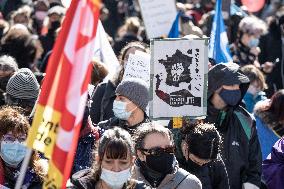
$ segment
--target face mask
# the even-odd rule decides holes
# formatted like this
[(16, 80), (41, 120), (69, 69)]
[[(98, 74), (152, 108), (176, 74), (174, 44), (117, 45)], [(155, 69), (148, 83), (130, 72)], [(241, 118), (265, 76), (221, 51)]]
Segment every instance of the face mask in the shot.
[(128, 119), (133, 111), (127, 112), (126, 108), (127, 104), (126, 102), (125, 102), (114, 100), (113, 106), (113, 110), (115, 117), (116, 117), (122, 120), (128, 120)]
[(230, 90), (222, 89), (222, 90), (219, 94), (220, 96), (227, 105), (233, 106), (238, 105), (236, 104), (240, 101), (241, 97), (241, 91), (239, 89), (235, 90)]
[(248, 46), (251, 48), (257, 47), (259, 43), (259, 39), (255, 38), (251, 39), (250, 39), (248, 43)]
[(4, 162), (13, 167), (17, 167), (22, 160), (24, 159), (26, 152), (26, 147), (22, 144), (18, 142), (6, 142), (2, 141), (1, 143), (1, 147), (0, 154), (1, 158), (5, 161)]
[(158, 156), (152, 155), (146, 155), (146, 165), (151, 169), (160, 173), (164, 174), (168, 174), (172, 172), (174, 168), (174, 166), (175, 158), (173, 154), (163, 153), (162, 154)]
[(250, 85), (247, 91), (249, 93), (253, 95), (253, 96), (257, 95), (260, 91), (259, 88), (254, 87), (256, 86)]
[(49, 30), (50, 32), (54, 32), (59, 28), (61, 24), (60, 21), (53, 21), (52, 23), (51, 21), (51, 26)]
[(45, 11), (36, 11), (35, 14), (36, 19), (40, 21), (43, 21), (46, 16), (47, 16), (47, 12)]
[(193, 171), (197, 171), (203, 166), (201, 166), (198, 164), (194, 162), (189, 158), (188, 159), (186, 162), (186, 168), (189, 170)]
[(107, 185), (113, 189), (121, 189), (123, 186), (131, 176), (130, 168), (127, 169), (119, 172), (115, 172), (102, 168), (102, 172), (100, 177)]

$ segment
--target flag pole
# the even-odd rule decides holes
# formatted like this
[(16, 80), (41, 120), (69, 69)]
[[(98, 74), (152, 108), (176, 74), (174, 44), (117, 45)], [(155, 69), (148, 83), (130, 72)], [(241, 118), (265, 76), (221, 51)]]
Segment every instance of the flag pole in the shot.
[(21, 189), (21, 187), (23, 183), (26, 173), (26, 172), (28, 168), (29, 163), (31, 158), (32, 153), (32, 149), (28, 148), (27, 149), (26, 154), (21, 166), (20, 173), (16, 183), (15, 189)]

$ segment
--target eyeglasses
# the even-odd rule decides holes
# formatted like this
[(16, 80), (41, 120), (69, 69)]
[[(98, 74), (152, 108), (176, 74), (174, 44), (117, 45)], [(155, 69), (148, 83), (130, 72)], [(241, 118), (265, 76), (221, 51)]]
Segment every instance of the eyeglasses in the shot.
[(7, 142), (13, 142), (17, 141), (21, 143), (24, 143), (26, 140), (26, 136), (15, 137), (12, 135), (4, 135), (2, 139), (2, 141)]
[(144, 155), (148, 155), (159, 156), (163, 153), (174, 154), (175, 150), (175, 146), (168, 146), (165, 148), (157, 147), (149, 149), (140, 149)]

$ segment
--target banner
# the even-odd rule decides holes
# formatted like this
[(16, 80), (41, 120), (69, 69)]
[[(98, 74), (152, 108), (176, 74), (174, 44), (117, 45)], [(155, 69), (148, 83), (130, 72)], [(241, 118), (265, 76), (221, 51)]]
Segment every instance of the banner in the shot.
[(143, 20), (145, 25), (146, 31), (147, 36), (149, 39), (158, 37), (167, 36), (177, 15), (176, 4), (175, 0), (139, 0), (139, 3), (142, 15)]
[(164, 118), (181, 117), (185, 116), (192, 117), (202, 116), (206, 115), (207, 105), (207, 86), (208, 64), (208, 39), (203, 39), (200, 38), (196, 39), (174, 39), (152, 40), (151, 43), (151, 72), (152, 82), (151, 84), (153, 101), (150, 108), (150, 116), (154, 118)]
[(91, 70), (92, 66), (91, 61), (93, 54), (97, 26), (98, 22), (100, 6), (99, 0), (81, 0), (79, 1), (72, 1), (61, 30), (57, 39), (47, 67), (47, 73), (41, 91), (37, 105), (33, 123), (28, 135), (27, 146), (43, 153), (45, 157), (50, 158), (49, 165), (48, 175), (43, 185), (43, 188), (65, 188), (66, 182), (69, 177), (72, 166), (82, 119), (85, 108), (87, 93), (87, 89), (90, 78)]

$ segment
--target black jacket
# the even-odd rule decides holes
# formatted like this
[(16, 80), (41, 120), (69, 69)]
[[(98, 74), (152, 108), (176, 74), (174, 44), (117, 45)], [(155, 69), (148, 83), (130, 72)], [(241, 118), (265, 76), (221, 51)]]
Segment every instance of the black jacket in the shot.
[(238, 189), (242, 188), (242, 184), (247, 182), (255, 185), (259, 187), (261, 179), (261, 164), (262, 162), (260, 145), (258, 139), (254, 117), (243, 108), (239, 104), (233, 107), (228, 107), (222, 111), (215, 109), (211, 103), (210, 100), (214, 92), (223, 85), (228, 85), (239, 84), (241, 92), (243, 97), (246, 92), (250, 82), (236, 66), (229, 67), (220, 69), (210, 70), (208, 76), (208, 109), (206, 121), (214, 124), (222, 136), (223, 142), (221, 148), (221, 155), (227, 169), (231, 189)]
[[(67, 186), (68, 189), (95, 189), (96, 183), (96, 182), (94, 179), (93, 173), (91, 169), (85, 169), (76, 173), (71, 177), (70, 182)], [(141, 182), (134, 180), (130, 180), (135, 183), (135, 187), (132, 189), (149, 189), (150, 187)], [(124, 184), (123, 189), (126, 189), (126, 187)]]
[(130, 135), (134, 135), (137, 129), (144, 123), (150, 122), (150, 120), (146, 114), (144, 114), (144, 120), (142, 122), (130, 127), (128, 126), (126, 121), (124, 120), (122, 120), (118, 119), (120, 118), (114, 117), (108, 120), (100, 122), (97, 126), (102, 130), (107, 130), (112, 128), (116, 126), (120, 127), (124, 129), (130, 133)]
[(112, 111), (113, 105), (113, 103), (116, 97), (115, 93), (116, 87), (111, 81), (106, 82), (108, 83), (102, 83), (97, 86), (91, 98), (92, 101), (90, 109), (90, 116), (93, 123), (96, 124), (100, 122), (101, 121), (107, 120), (114, 116), (113, 109)]

